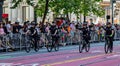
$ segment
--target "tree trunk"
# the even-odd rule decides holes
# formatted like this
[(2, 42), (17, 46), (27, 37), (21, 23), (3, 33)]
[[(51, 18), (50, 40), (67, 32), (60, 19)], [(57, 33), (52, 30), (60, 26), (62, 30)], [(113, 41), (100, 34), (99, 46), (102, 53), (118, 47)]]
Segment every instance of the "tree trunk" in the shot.
[(82, 22), (82, 15), (80, 13), (80, 22)]
[(79, 18), (77, 13), (77, 15), (77, 22), (78, 24), (78, 20)]
[(46, 17), (48, 10), (48, 8), (49, 0), (46, 0), (45, 9), (44, 15), (42, 20), (42, 24), (44, 24)]
[(84, 22), (86, 22), (86, 17), (84, 13)]
[(69, 23), (70, 21), (68, 12), (66, 16), (68, 21)]

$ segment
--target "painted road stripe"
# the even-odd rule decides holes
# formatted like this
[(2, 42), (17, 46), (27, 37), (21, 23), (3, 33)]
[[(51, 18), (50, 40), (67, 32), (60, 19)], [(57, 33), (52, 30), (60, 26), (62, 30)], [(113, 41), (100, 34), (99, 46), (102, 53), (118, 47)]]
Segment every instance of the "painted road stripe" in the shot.
[(100, 57), (102, 56), (115, 54), (116, 53), (112, 53), (110, 54), (103, 54), (95, 56), (88, 57), (75, 59), (71, 60), (67, 60), (62, 62), (58, 62), (50, 64), (45, 64), (40, 66), (50, 66), (62, 64), (73, 62), (78, 61), (90, 59)]
[(11, 58), (11, 56), (0, 56), (0, 60), (1, 59)]

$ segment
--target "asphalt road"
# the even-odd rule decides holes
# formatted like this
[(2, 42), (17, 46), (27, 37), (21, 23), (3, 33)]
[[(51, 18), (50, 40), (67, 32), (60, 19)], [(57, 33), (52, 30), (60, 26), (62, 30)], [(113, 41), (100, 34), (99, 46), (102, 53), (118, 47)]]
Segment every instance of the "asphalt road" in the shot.
[(0, 53), (0, 66), (120, 66), (120, 41), (114, 41), (114, 49), (113, 53), (105, 54), (104, 49), (104, 42), (98, 43), (92, 43), (91, 46), (90, 52), (87, 52), (83, 51), (83, 53), (79, 53), (78, 48), (79, 50), (78, 45), (76, 45), (60, 47), (60, 50), (57, 52), (54, 51), (49, 53), (50, 52), (47, 52), (46, 48), (40, 49), (40, 51), (38, 52), (32, 51), (29, 53), (24, 52), (26, 51), (20, 51), (12, 52)]

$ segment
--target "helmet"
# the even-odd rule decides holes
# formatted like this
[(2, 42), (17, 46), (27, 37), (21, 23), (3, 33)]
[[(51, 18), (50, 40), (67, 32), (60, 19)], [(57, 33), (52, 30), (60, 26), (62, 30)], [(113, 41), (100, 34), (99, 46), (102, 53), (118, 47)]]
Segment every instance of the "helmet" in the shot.
[(35, 22), (31, 22), (31, 25), (36, 25), (36, 23)]
[(84, 24), (83, 22), (83, 26), (87, 26), (87, 25), (86, 21)]
[(17, 22), (16, 20), (15, 24), (19, 24), (18, 20)]
[(107, 22), (106, 25), (111, 25), (111, 23), (109, 22)]

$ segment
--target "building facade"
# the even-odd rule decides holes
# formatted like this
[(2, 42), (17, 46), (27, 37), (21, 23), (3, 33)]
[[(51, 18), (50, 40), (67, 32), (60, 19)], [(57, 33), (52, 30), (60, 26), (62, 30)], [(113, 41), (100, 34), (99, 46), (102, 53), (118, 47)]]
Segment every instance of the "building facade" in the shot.
[[(111, 4), (111, 0), (103, 0), (103, 3), (102, 1), (101, 5), (105, 10), (105, 21), (107, 22), (106, 18), (107, 20), (107, 15), (111, 16), (110, 17), (109, 22), (113, 21), (111, 20), (112, 18), (112, 13)], [(118, 0), (116, 0), (115, 4), (114, 2), (113, 10), (114, 20), (114, 24), (120, 24), (120, 1)]]
[(4, 2), (3, 9), (3, 14), (8, 14), (8, 20), (12, 22), (18, 21), (21, 22), (28, 21), (26, 20), (33, 21), (34, 19), (34, 8), (31, 6), (27, 5), (27, 3), (26, 2), (22, 2), (18, 5), (19, 6), (14, 9), (11, 9), (11, 8), (13, 4), (12, 5), (12, 0), (7, 0)]

